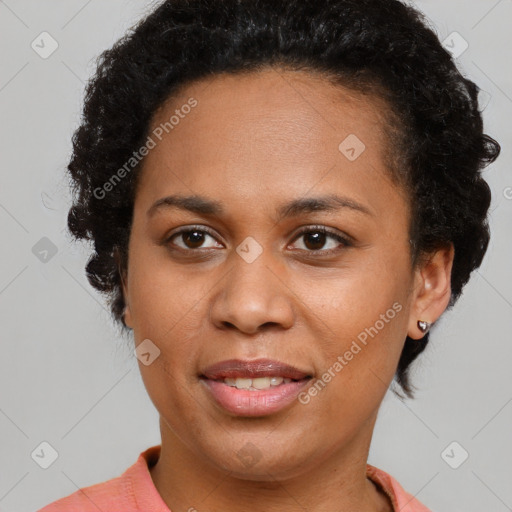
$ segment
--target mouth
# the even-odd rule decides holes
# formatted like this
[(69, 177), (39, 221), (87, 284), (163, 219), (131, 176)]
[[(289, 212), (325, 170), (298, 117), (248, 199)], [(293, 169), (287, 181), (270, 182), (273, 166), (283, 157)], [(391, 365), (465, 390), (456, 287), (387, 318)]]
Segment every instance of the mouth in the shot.
[(205, 369), (200, 373), (199, 377), (206, 387), (209, 395), (222, 410), (233, 415), (250, 417), (270, 415), (282, 410), (294, 401), (301, 390), (312, 378), (311, 374), (295, 367), (275, 360), (261, 359), (251, 361), (237, 360), (233, 359), (214, 364)]
[(290, 383), (293, 379), (287, 378), (280, 376), (274, 376), (270, 377), (244, 378), (225, 378), (222, 380), (217, 380), (218, 382), (222, 382), (227, 385), (242, 390), (242, 389), (252, 391), (264, 390), (276, 387), (281, 385)]

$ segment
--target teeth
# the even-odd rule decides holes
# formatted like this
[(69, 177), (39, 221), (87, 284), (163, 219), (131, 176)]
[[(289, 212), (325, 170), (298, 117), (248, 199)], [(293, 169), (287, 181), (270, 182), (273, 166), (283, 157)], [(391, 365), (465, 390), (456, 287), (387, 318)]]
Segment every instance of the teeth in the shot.
[(249, 389), (251, 386), (252, 380), (250, 379), (238, 378), (236, 379), (235, 380), (235, 385), (237, 388), (238, 389)]
[(272, 386), (276, 386), (282, 383), (284, 379), (281, 377), (271, 377), (270, 379), (270, 383)]
[(238, 389), (251, 390), (261, 390), (268, 389), (272, 387), (277, 386), (283, 383), (285, 384), (290, 383), (292, 379), (288, 378), (284, 378), (279, 376), (274, 376), (272, 377), (261, 377), (252, 379), (248, 378), (225, 378), (224, 383), (229, 386), (234, 387)]
[(271, 384), (271, 380), (270, 377), (263, 377), (261, 378), (256, 378), (252, 379), (252, 387), (257, 389), (259, 390), (266, 389), (270, 388)]

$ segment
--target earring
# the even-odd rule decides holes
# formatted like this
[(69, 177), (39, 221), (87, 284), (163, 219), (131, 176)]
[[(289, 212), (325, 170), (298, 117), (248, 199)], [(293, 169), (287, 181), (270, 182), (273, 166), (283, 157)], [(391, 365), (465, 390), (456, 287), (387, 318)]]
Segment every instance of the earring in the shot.
[(429, 330), (431, 326), (431, 323), (424, 321), (419, 320), (417, 323), (418, 327), (422, 332), (424, 334), (426, 334)]

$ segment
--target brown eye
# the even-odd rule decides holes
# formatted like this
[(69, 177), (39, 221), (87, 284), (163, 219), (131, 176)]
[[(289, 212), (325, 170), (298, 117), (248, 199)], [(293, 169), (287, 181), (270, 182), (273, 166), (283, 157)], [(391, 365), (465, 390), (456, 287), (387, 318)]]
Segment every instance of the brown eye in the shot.
[(182, 240), (187, 247), (192, 248), (197, 248), (201, 246), (204, 242), (205, 236), (203, 232), (197, 231), (189, 231), (180, 234)]
[(348, 238), (340, 235), (339, 233), (329, 230), (322, 226), (317, 227), (312, 227), (302, 230), (295, 239), (295, 241), (302, 241), (302, 244), (299, 244), (299, 249), (308, 252), (315, 252), (321, 254), (328, 254), (353, 245)]
[(166, 243), (175, 245), (182, 249), (188, 249), (190, 250), (216, 247), (218, 243), (216, 239), (204, 229), (189, 228), (187, 229), (183, 229), (175, 233), (167, 239)]
[(325, 244), (327, 237), (325, 233), (317, 232), (312, 232), (303, 235), (304, 240), (304, 244), (308, 249), (315, 250), (321, 249)]

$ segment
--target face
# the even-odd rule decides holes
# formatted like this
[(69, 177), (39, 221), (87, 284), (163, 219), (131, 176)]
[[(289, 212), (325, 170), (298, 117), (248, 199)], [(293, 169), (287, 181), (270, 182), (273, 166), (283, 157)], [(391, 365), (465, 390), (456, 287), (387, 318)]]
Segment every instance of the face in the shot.
[(341, 453), (361, 453), (368, 448), (378, 408), (393, 377), (407, 334), (420, 337), (411, 327), (418, 320), (416, 303), (421, 275), (410, 267), (409, 206), (406, 193), (389, 179), (386, 166), (385, 107), (378, 100), (349, 91), (305, 72), (267, 70), (243, 76), (221, 76), (189, 85), (156, 112), (150, 129), (151, 147), (143, 163), (136, 196), (124, 287), (127, 325), (133, 328), (136, 346), (144, 341), (146, 360), (139, 363), (145, 386), (161, 417), (162, 445), (168, 444), (214, 468), (222, 468), (249, 480), (271, 474), (278, 479), (305, 472)]

